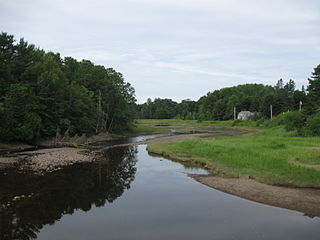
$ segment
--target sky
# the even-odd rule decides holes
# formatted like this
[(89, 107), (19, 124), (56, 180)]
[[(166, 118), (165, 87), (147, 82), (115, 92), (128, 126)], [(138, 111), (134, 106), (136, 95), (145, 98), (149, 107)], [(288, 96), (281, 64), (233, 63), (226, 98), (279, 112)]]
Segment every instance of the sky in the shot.
[(308, 84), (308, 78), (315, 67), (320, 64), (320, 0), (112, 0), (0, 0), (0, 31), (14, 35), (16, 39), (22, 38), (47, 51), (59, 52), (62, 57), (71, 56), (79, 60), (88, 59), (96, 64), (111, 67), (123, 74), (125, 79), (135, 88), (138, 103), (143, 103), (149, 98), (170, 98), (176, 101), (187, 99), (197, 100), (208, 92), (227, 87), (249, 83), (260, 83), (273, 86), (281, 77), (285, 82), (292, 78), (299, 88)]

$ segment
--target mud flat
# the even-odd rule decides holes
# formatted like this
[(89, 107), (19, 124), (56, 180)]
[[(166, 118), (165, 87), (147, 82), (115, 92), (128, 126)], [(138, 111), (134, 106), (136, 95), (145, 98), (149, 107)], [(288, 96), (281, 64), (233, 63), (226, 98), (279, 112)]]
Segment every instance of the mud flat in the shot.
[(263, 184), (252, 179), (238, 178), (225, 178), (214, 176), (204, 176), (190, 175), (196, 180), (208, 186), (230, 194), (238, 196), (246, 199), (265, 204), (301, 212), (308, 216), (313, 217), (315, 216), (320, 217), (320, 189), (306, 188), (293, 188)]

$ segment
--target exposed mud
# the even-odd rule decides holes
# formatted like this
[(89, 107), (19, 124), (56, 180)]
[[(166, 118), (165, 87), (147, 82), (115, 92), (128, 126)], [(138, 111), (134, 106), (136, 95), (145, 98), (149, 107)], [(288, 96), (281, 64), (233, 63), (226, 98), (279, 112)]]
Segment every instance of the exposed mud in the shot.
[(320, 189), (304, 188), (294, 188), (275, 186), (264, 184), (251, 179), (247, 179), (241, 178), (237, 179), (233, 178), (223, 178), (215, 176), (202, 176), (192, 175), (196, 180), (206, 185), (227, 193), (241, 197), (246, 199), (265, 204), (297, 211), (301, 212), (308, 216), (312, 217), (316, 216), (320, 217)]

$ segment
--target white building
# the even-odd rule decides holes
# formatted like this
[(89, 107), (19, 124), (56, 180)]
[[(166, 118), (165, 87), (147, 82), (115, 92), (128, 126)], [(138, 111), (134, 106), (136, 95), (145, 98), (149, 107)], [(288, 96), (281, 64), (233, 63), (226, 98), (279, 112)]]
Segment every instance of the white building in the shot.
[(254, 115), (255, 115), (255, 113), (248, 111), (242, 111), (238, 113), (238, 115), (237, 119), (242, 120), (249, 120), (250, 117)]

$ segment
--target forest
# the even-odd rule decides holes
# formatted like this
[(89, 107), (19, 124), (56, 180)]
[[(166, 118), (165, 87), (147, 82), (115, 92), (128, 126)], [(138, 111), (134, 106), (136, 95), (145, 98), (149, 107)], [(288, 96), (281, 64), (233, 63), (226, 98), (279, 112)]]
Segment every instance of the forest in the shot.
[(1, 140), (17, 140), (28, 141), (39, 138), (48, 137), (67, 132), (71, 135), (96, 134), (105, 131), (112, 132), (126, 130), (131, 128), (134, 116), (135, 93), (134, 89), (129, 83), (125, 82), (122, 74), (113, 69), (97, 65), (88, 60), (78, 61), (71, 57), (61, 58), (60, 53), (47, 52), (34, 46), (23, 39), (16, 41), (13, 36), (6, 33), (1, 33), (0, 38), (0, 136)]

